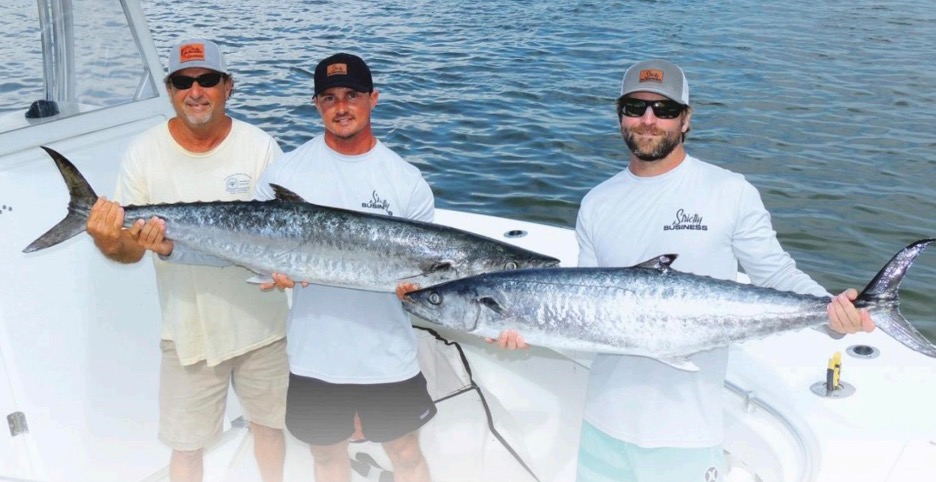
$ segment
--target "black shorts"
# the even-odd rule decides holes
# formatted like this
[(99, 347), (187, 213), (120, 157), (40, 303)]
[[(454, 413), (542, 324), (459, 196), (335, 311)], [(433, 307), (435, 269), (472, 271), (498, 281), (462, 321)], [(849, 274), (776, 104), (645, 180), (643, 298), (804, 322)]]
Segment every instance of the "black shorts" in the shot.
[(286, 410), (286, 426), (290, 433), (298, 439), (312, 445), (333, 445), (349, 438), (354, 432), (354, 414), (358, 414), (366, 440), (381, 443), (391, 441), (416, 430), (430, 420), (436, 413), (436, 406), (427, 391), (425, 377), (420, 373), (406, 381), (378, 384), (333, 384), (318, 379), (303, 377), (290, 373)]

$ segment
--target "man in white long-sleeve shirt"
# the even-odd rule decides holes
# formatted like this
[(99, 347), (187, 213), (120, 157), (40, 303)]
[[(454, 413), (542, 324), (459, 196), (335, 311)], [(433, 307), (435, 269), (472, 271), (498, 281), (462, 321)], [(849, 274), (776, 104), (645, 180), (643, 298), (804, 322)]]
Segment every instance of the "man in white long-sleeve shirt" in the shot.
[[(582, 201), (575, 229), (579, 246), (579, 266), (628, 267), (666, 253), (678, 253), (673, 269), (721, 279), (736, 279), (739, 263), (755, 285), (827, 297), (826, 290), (797, 268), (791, 257), (781, 248), (758, 192), (743, 176), (688, 156), (683, 145), (691, 117), (687, 79), (679, 67), (662, 59), (636, 63), (625, 74), (617, 106), (621, 132), (631, 154), (628, 167), (589, 192)], [(689, 360), (700, 368), (697, 372), (684, 371), (647, 357), (597, 354), (590, 370), (578, 462), (578, 482), (640, 481), (673, 482), (722, 480), (724, 433), (720, 395), (727, 371), (728, 348), (720, 348), (689, 356)], [(829, 307), (830, 329), (841, 334), (872, 330), (874, 326), (866, 310), (857, 310), (852, 303), (858, 292), (852, 289), (832, 299)], [(513, 334), (503, 334), (498, 342), (509, 348), (526, 345)]]

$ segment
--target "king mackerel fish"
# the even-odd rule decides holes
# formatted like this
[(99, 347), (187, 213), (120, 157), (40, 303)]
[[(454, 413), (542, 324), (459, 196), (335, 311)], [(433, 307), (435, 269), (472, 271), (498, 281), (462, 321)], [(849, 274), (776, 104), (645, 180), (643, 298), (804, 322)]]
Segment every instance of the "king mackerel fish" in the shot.
[[(680, 272), (669, 268), (677, 255), (663, 255), (632, 267), (624, 268), (546, 268), (484, 274), (445, 283), (406, 293), (404, 309), (430, 322), (480, 336), (495, 337), (504, 329), (517, 329), (528, 343), (552, 348), (650, 357), (680, 369), (694, 371), (699, 369), (685, 357), (695, 353), (773, 334), (826, 324), (829, 298), (804, 295)], [(877, 327), (913, 350), (930, 357), (936, 357), (936, 347), (918, 332), (899, 312), (898, 287), (913, 261), (935, 239), (924, 239), (911, 244), (896, 254), (859, 295), (854, 305), (868, 310)]]
[[(560, 260), (469, 232), (431, 223), (309, 204), (284, 187), (273, 185), (277, 200), (266, 201), (200, 202), (125, 206), (125, 228), (138, 219), (161, 218), (166, 221), (166, 238), (176, 243), (250, 269), (260, 274), (284, 273), (296, 281), (372, 291), (393, 292), (399, 282), (408, 282), (426, 286), (467, 276), (507, 269), (556, 266)], [(53, 149), (41, 147), (51, 156), (66, 182), (71, 199), (64, 219), (23, 250), (28, 253), (54, 246), (84, 231), (91, 208), (98, 197), (89, 184), (73, 164)]]

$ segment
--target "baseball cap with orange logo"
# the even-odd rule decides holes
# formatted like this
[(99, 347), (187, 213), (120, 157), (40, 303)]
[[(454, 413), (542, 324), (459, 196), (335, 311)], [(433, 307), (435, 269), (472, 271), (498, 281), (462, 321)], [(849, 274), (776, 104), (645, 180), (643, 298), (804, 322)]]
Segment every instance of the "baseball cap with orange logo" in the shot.
[(355, 55), (344, 53), (337, 53), (323, 60), (317, 65), (314, 74), (314, 96), (329, 88), (336, 87), (347, 87), (359, 92), (369, 93), (374, 90), (371, 72), (364, 60)]
[(217, 44), (211, 41), (203, 39), (189, 39), (181, 42), (173, 47), (170, 53), (169, 60), (169, 69), (166, 79), (178, 71), (189, 68), (203, 68), (229, 75), (224, 58)]
[(650, 92), (662, 95), (683, 105), (689, 105), (689, 90), (687, 80), (681, 68), (674, 64), (664, 60), (654, 59), (636, 63), (625, 72), (622, 83), (621, 97), (636, 92)]

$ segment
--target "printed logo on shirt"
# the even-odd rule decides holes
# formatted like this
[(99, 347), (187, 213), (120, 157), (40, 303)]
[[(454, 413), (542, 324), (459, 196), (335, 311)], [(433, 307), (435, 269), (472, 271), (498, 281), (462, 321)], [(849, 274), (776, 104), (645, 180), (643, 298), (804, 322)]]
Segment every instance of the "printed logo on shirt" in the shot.
[(228, 193), (233, 195), (240, 194), (245, 194), (249, 192), (250, 187), (251, 177), (244, 173), (238, 173), (229, 176), (224, 180), (225, 188)]
[(718, 470), (715, 466), (711, 466), (705, 471), (704, 476), (704, 482), (715, 482), (719, 480)]
[(708, 226), (702, 223), (703, 217), (697, 213), (693, 214), (688, 213), (683, 209), (679, 209), (676, 214), (674, 221), (670, 224), (662, 226), (664, 231), (690, 230), (697, 231), (708, 231)]
[(367, 209), (378, 209), (384, 211), (389, 216), (393, 216), (393, 213), (390, 209), (390, 203), (386, 200), (381, 199), (375, 189), (372, 194), (372, 199), (361, 204), (362, 208)]

